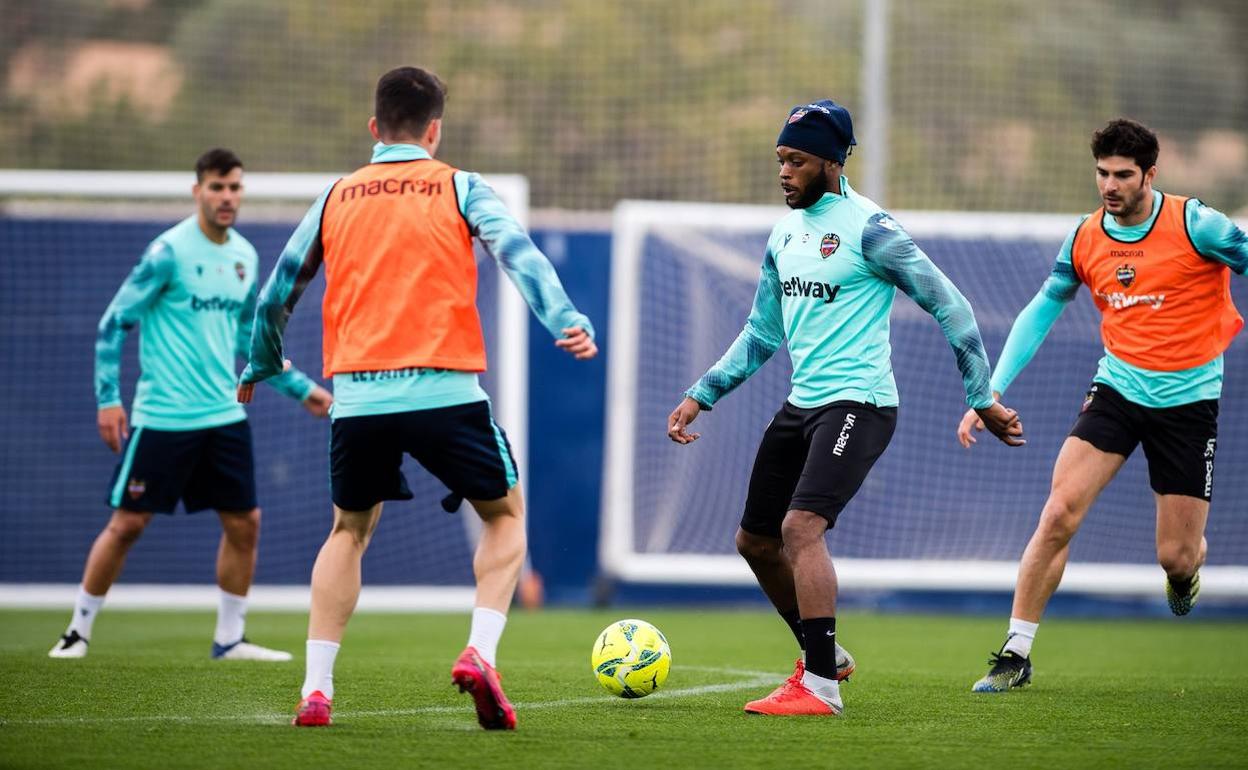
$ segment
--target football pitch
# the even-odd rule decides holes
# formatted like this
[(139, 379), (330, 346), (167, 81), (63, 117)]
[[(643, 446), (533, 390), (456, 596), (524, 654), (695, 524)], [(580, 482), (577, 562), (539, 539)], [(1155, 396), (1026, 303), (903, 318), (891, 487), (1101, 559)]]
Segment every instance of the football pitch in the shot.
[[(842, 689), (847, 713), (836, 719), (746, 717), (742, 703), (766, 693), (791, 672), (795, 646), (779, 617), (761, 610), (554, 610), (513, 613), (500, 650), (500, 668), (520, 722), (514, 734), (479, 730), (468, 697), (453, 691), (448, 670), (467, 639), (467, 615), (361, 614), (352, 621), (336, 669), (335, 725), (322, 729), (296, 729), (289, 724), (301, 680), (305, 615), (255, 612), (248, 617), (248, 636), (257, 642), (296, 652), (293, 664), (209, 661), (212, 613), (105, 611), (95, 625), (96, 642), (86, 660), (50, 660), (45, 654), (65, 624), (66, 611), (0, 611), (0, 768), (158, 768), (633, 767), (1243, 767), (1248, 761), (1248, 658), (1243, 653), (1248, 623), (1178, 619), (1100, 622), (1058, 619), (1042, 624), (1034, 654), (1034, 685), (1005, 695), (978, 695), (968, 692), (1003, 633), (1005, 618), (846, 614), (838, 619), (838, 637), (857, 659), (858, 671)], [(663, 630), (673, 649), (672, 673), (660, 693), (635, 702), (610, 697), (595, 683), (587, 660), (595, 637), (608, 622), (624, 617), (643, 617)]]

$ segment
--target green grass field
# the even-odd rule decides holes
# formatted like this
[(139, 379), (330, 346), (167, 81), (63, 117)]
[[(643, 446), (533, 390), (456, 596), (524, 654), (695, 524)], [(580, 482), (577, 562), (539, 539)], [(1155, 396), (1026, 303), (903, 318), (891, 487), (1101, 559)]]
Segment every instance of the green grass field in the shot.
[[(859, 671), (842, 690), (847, 712), (840, 719), (745, 717), (743, 702), (765, 693), (790, 673), (795, 647), (779, 618), (764, 611), (639, 610), (514, 612), (500, 651), (500, 666), (520, 720), (516, 733), (486, 733), (477, 727), (469, 699), (449, 685), (449, 668), (468, 635), (466, 615), (360, 615), (352, 621), (337, 667), (334, 727), (299, 730), (288, 725), (302, 679), (303, 615), (252, 613), (248, 633), (256, 642), (297, 651), (294, 664), (209, 661), (212, 614), (105, 611), (97, 622), (91, 655), (85, 660), (51, 660), (44, 656), (66, 621), (64, 611), (0, 611), (0, 767), (223, 768), (563, 767), (1024, 767), (1228, 767), (1248, 764), (1248, 660), (1243, 652), (1248, 623), (1215, 623), (1189, 619), (1100, 622), (1053, 620), (1043, 624), (1035, 652), (1035, 685), (1007, 695), (973, 695), (968, 691), (1002, 634), (1005, 619), (850, 614), (840, 617), (838, 636), (857, 658)], [(598, 689), (587, 662), (594, 637), (610, 620), (631, 616), (645, 617), (665, 631), (673, 651), (673, 670), (663, 691), (642, 701), (621, 701)]]

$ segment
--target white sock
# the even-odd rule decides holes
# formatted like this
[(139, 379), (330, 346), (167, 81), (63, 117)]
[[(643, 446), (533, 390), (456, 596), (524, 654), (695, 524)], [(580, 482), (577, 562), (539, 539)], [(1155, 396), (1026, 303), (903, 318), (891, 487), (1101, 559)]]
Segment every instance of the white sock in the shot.
[(319, 690), (329, 699), (333, 699), (334, 692), (333, 679), (333, 670), (340, 643), (309, 639), (306, 643), (306, 673), (300, 696), (305, 699), (313, 692)]
[(839, 684), (836, 680), (826, 678), (813, 674), (808, 670), (803, 673), (802, 683), (808, 690), (825, 703), (839, 711), (843, 706), (839, 692)]
[(507, 620), (506, 615), (496, 610), (477, 606), (473, 611), (468, 646), (474, 647), (478, 653), (490, 666), (494, 666), (497, 652), (497, 647)]
[(233, 594), (219, 588), (219, 596), (217, 622), (213, 640), (219, 645), (230, 645), (238, 642), (243, 638), (247, 601), (247, 597)]
[(94, 621), (105, 599), (105, 596), (96, 596), (89, 593), (80, 585), (76, 599), (71, 620), (66, 630), (66, 634), (77, 631), (79, 635), (85, 639), (90, 640)]
[(1039, 624), (1011, 617), (1004, 650), (1014, 652), (1023, 657), (1029, 657), (1030, 653)]

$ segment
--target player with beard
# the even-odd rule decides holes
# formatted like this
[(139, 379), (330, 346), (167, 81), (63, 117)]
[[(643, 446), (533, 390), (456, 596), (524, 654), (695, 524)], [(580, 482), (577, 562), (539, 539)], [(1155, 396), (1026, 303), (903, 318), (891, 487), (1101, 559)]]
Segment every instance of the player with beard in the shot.
[[(198, 211), (155, 238), (119, 290), (100, 320), (96, 349), (95, 386), (98, 405), (97, 426), (104, 443), (115, 453), (123, 452), (110, 483), (108, 502), (114, 513), (89, 552), (70, 624), (48, 655), (54, 658), (86, 657), (95, 619), (111, 586), (120, 575), (128, 553), (156, 513), (171, 514), (181, 499), (187, 512), (216, 509), (222, 526), (216, 572), (220, 593), (212, 659), (289, 661), (291, 654), (250, 643), (243, 636), (247, 597), (255, 569), (260, 520), (256, 499), (252, 442), (244, 408), (234, 398), (235, 357), (248, 352), (256, 305), (258, 260), (254, 247), (233, 228), (243, 196), (243, 162), (230, 150), (212, 149), (197, 159), (193, 194)], [(333, 398), (302, 373), (291, 369), (270, 381), (280, 392), (300, 401), (311, 414), (326, 418)], [(140, 374), (129, 421), (120, 398), (120, 362), (125, 337), (137, 324), (140, 336)]]
[[(1101, 330), (1105, 351), (1078, 417), (1055, 462), (1050, 495), (1021, 560), (1006, 643), (990, 660), (990, 671), (973, 686), (975, 692), (1004, 692), (1031, 682), (1030, 650), (1044, 609), (1062, 578), (1071, 540), (1093, 502), (1139, 444), (1143, 445), (1155, 498), (1157, 558), (1167, 577), (1165, 589), (1170, 608), (1176, 616), (1189, 613), (1200, 589), (1198, 570), (1207, 556), (1205, 532), (1211, 498), (1224, 351), (1243, 324), (1230, 296), (1230, 272), (1248, 272), (1248, 237), (1224, 215), (1197, 200), (1153, 190), (1159, 146), (1154, 132), (1134, 121), (1118, 118), (1094, 134), (1091, 145), (1102, 208), (1081, 220), (1062, 245), (1049, 278), (1015, 320), (992, 379), (993, 393), (1002, 394), (1033, 356), (1065, 306), (1073, 300), (1081, 284), (1087, 284), (1102, 315)], [(979, 416), (968, 411), (957, 430), (962, 445), (970, 447)]]
[(689, 389), (668, 420), (668, 436), (684, 445), (700, 437), (686, 430), (696, 417), (748, 378), (786, 341), (793, 362), (792, 391), (766, 430), (757, 454), (735, 544), (804, 652), (793, 675), (768, 696), (745, 705), (747, 714), (838, 716), (843, 710), (838, 684), (853, 672), (854, 659), (835, 643), (837, 578), (824, 537), (889, 443), (897, 420), (898, 394), (890, 365), (889, 314), (898, 287), (936, 319), (955, 353), (969, 404), (996, 436), (1009, 445), (1022, 445), (1022, 425), (1015, 413), (994, 400), (989, 387), (989, 364), (971, 308), (963, 296), (889, 215), (850, 188), (842, 172), (850, 146), (855, 144), (849, 111), (829, 99), (792, 108), (776, 142), (780, 184), (791, 212), (775, 226), (768, 241), (753, 307), (742, 332), (719, 361)]

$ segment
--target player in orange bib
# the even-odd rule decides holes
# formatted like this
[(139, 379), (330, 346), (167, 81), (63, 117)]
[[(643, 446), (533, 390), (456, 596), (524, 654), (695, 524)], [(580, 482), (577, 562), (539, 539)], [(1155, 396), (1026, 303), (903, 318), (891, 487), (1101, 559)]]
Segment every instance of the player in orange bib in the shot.
[[(1061, 580), (1072, 539), (1093, 502), (1138, 445), (1143, 445), (1156, 502), (1157, 559), (1167, 575), (1166, 594), (1173, 614), (1186, 615), (1199, 593), (1199, 570), (1207, 555), (1205, 532), (1211, 498), (1224, 351), (1243, 325), (1229, 291), (1230, 274), (1248, 272), (1248, 237), (1224, 215), (1196, 200), (1153, 190), (1159, 145), (1153, 132), (1137, 122), (1118, 118), (1094, 134), (1091, 145), (1102, 208), (1084, 218), (1064, 242), (1048, 280), (1014, 322), (991, 382), (999, 397), (1026, 365), (1080, 285), (1087, 285), (1102, 316), (1101, 329), (1105, 352), (1078, 417), (1055, 462), (1050, 495), (1021, 560), (1007, 639), (999, 652), (993, 654), (990, 671), (973, 686), (975, 692), (1005, 692), (1031, 680), (1030, 650), (1045, 606)], [(963, 447), (975, 442), (971, 429), (982, 429), (974, 412), (967, 412), (957, 430)]]
[(334, 524), (313, 568), (306, 675), (295, 725), (328, 726), (333, 695), (333, 668), (342, 635), (359, 597), (362, 557), (380, 517), (383, 501), (413, 499), (400, 466), (405, 453), (411, 455), (451, 490), (450, 500), (468, 499), (484, 522), (473, 564), (477, 588), (468, 645), (452, 668), (452, 682), (473, 696), (479, 722), (487, 729), (514, 729), (517, 721), (494, 666), (496, 652), (526, 551), (524, 509), (515, 464), (504, 431), (494, 422), (490, 401), (477, 379), (486, 366), (485, 346), (476, 305), (477, 271), (472, 242), (476, 237), (494, 257), (561, 348), (583, 361), (596, 355), (592, 324), (570, 302), (551, 264), (478, 174), (465, 172), (434, 159), (441, 137), (445, 88), (435, 75), (417, 68), (402, 67), (385, 74), (378, 83), (370, 131), (376, 140), (371, 163), (326, 189), (297, 228), (261, 294), (249, 364), (241, 378), (239, 401), (249, 401), (254, 383), (282, 372), (281, 332), (297, 299), (323, 263), (326, 274), (323, 314), (324, 376), (333, 378), (335, 401), (330, 452)]

